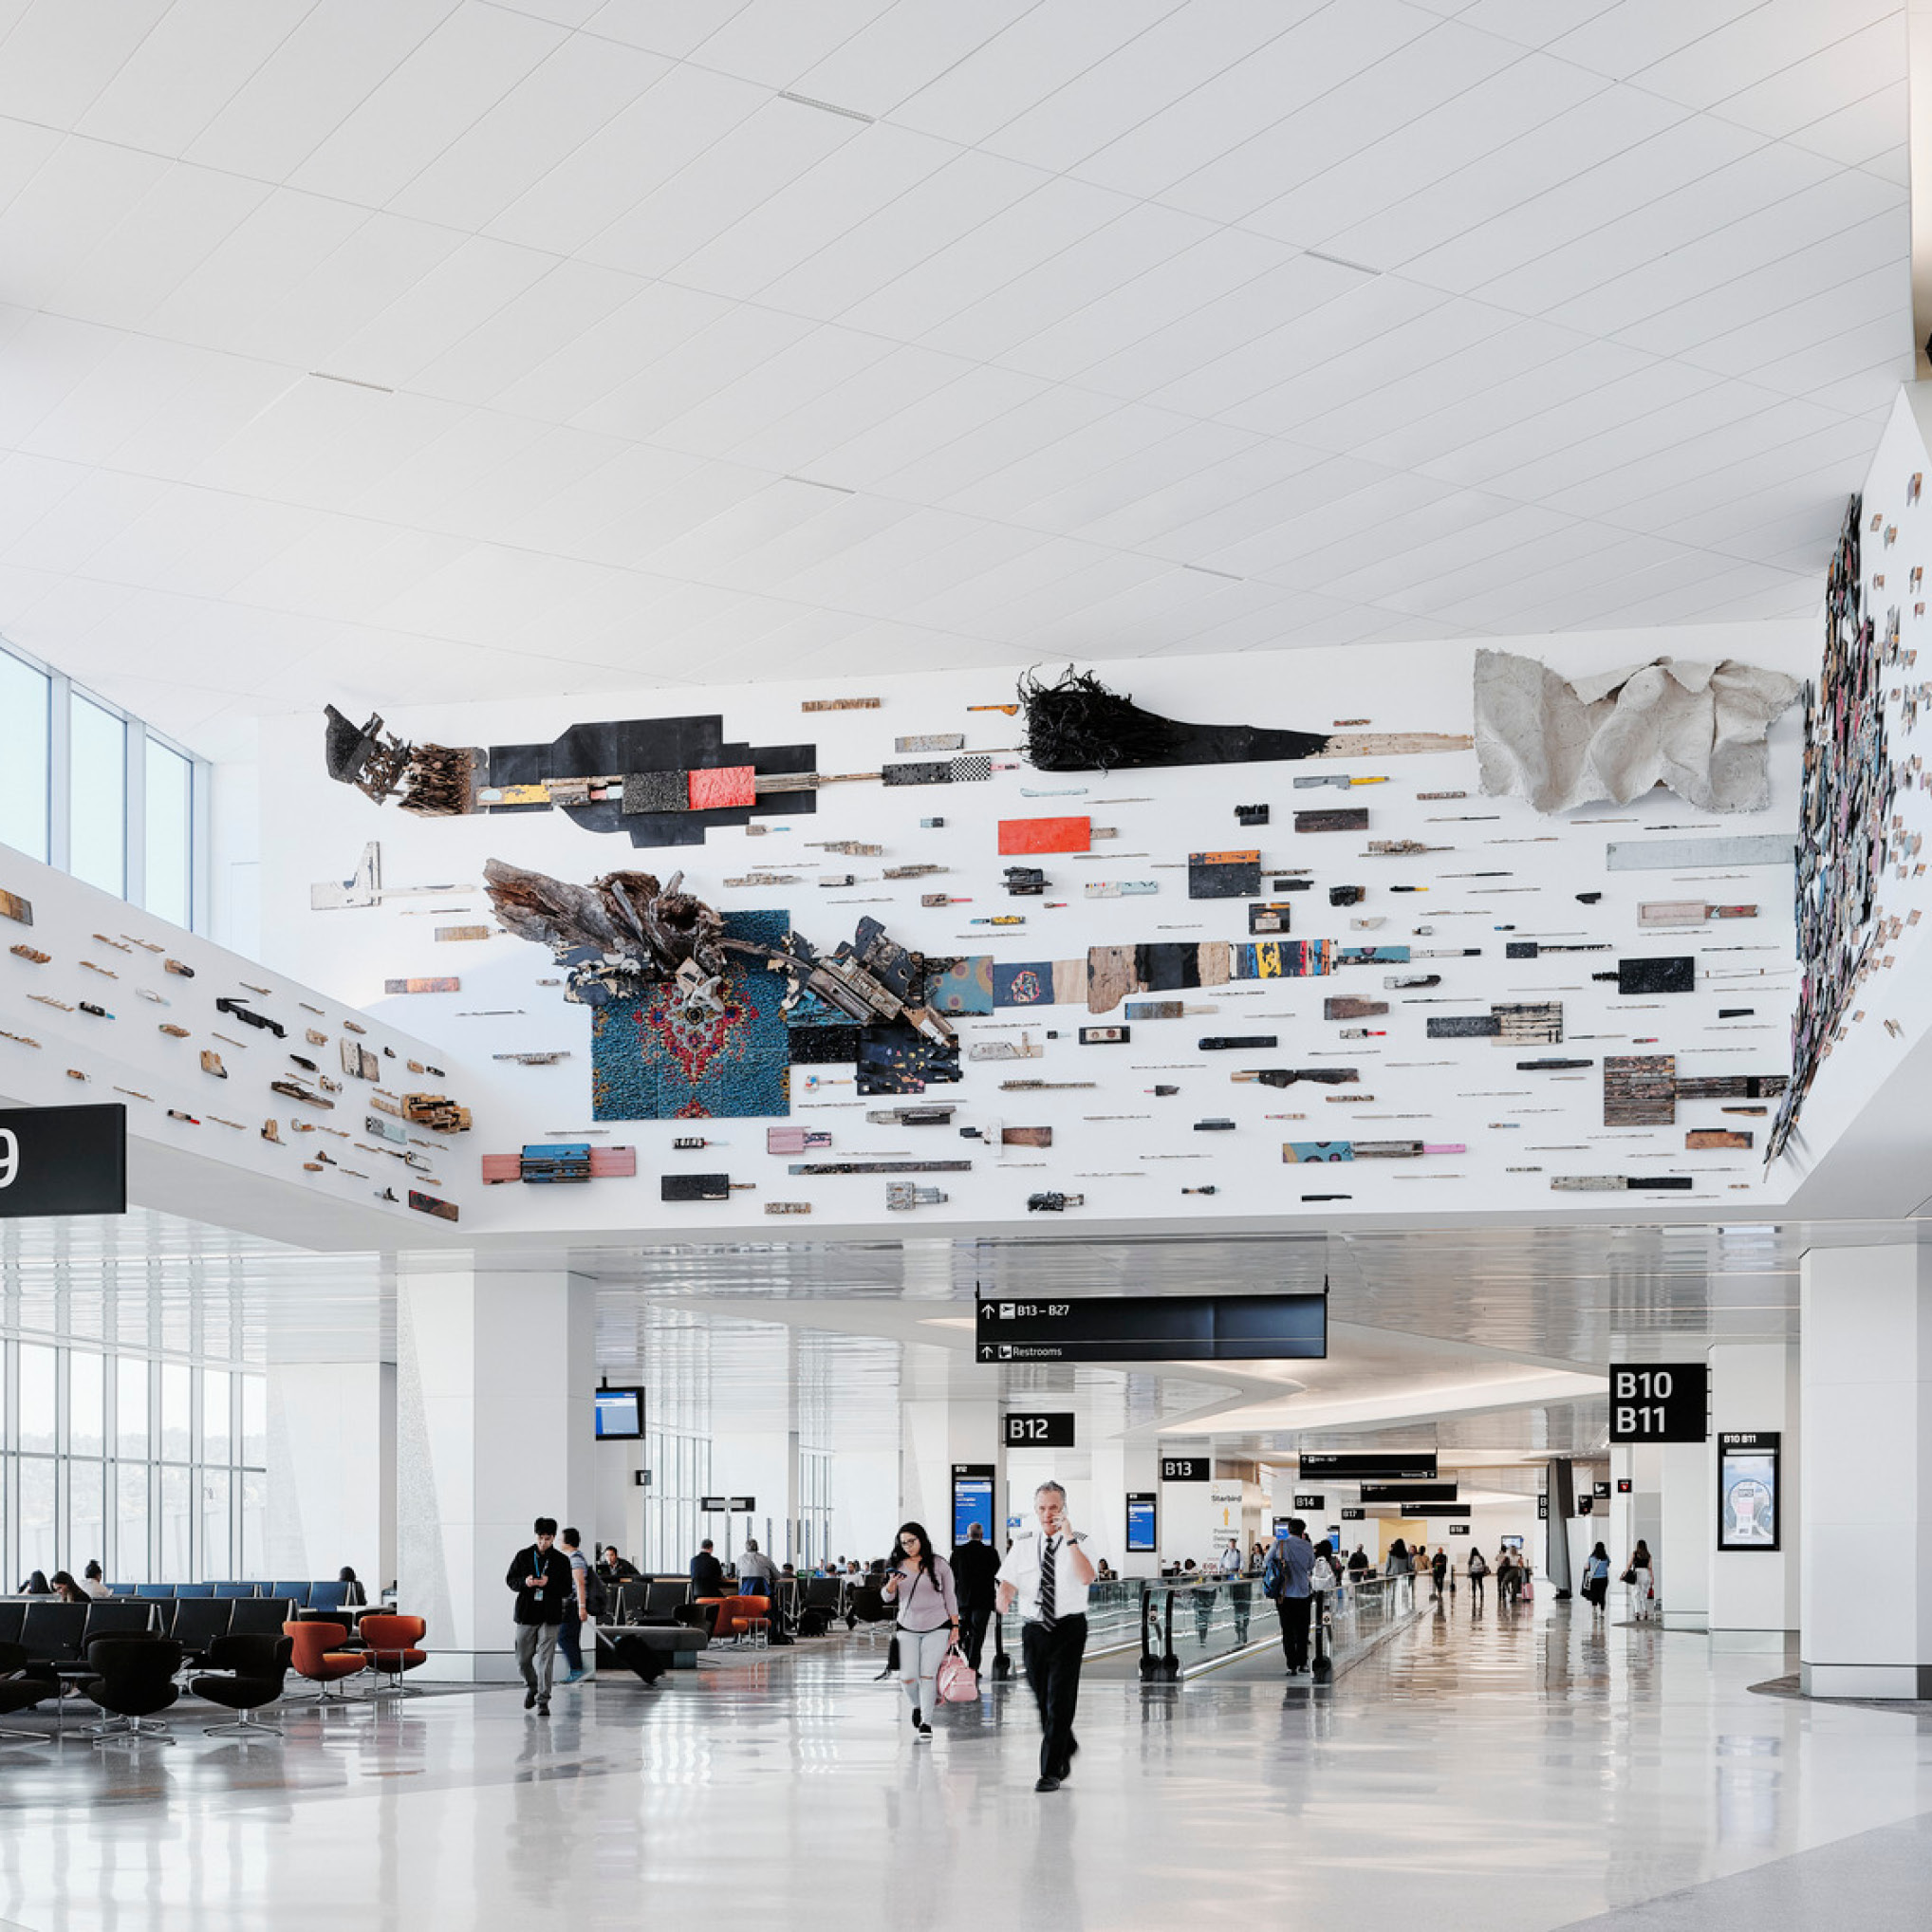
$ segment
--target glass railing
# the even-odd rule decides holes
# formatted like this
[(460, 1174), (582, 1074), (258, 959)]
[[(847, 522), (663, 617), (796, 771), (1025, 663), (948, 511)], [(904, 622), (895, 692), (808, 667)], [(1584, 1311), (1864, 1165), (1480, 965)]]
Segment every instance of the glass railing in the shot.
[[(1183, 1679), (1279, 1641), (1279, 1627), (1273, 1602), (1264, 1594), (1258, 1578), (1163, 1580), (1142, 1582), (1140, 1623), (1141, 1676), (1150, 1681)], [(1316, 1596), (1310, 1623), (1310, 1648), (1317, 1681), (1341, 1669), (1413, 1613), (1416, 1602), (1414, 1576), (1368, 1576)]]

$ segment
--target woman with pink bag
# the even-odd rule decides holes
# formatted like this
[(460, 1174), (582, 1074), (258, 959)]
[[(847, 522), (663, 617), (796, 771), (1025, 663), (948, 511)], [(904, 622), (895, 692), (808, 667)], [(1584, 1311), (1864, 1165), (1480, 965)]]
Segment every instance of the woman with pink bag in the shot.
[(902, 1525), (898, 1536), (900, 1558), (882, 1586), (882, 1596), (896, 1604), (901, 1679), (912, 1705), (912, 1722), (917, 1739), (930, 1739), (934, 1733), (928, 1717), (938, 1701), (937, 1680), (939, 1668), (958, 1638), (959, 1614), (951, 1566), (936, 1554), (923, 1525), (910, 1521)]

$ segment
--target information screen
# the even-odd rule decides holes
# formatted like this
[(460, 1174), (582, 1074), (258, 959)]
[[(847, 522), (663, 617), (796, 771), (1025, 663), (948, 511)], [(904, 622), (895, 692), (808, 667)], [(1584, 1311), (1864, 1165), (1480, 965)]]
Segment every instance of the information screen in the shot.
[(1118, 1362), (1122, 1361), (1324, 1359), (1327, 1351), (1327, 1302), (1324, 1294), (1311, 1294), (1093, 1297), (1068, 1300), (978, 1298), (975, 1350), (980, 1362)]
[(1776, 1551), (1780, 1548), (1779, 1484), (1780, 1432), (1728, 1432), (1719, 1435), (1718, 1477), (1719, 1503), (1718, 1548), (1722, 1551)]
[(1126, 1498), (1126, 1550), (1128, 1553), (1154, 1553), (1158, 1548), (1157, 1518), (1157, 1503), (1154, 1494), (1129, 1494)]
[(644, 1436), (645, 1392), (641, 1386), (605, 1387), (594, 1391), (595, 1434), (599, 1440), (637, 1440)]
[(994, 1547), (994, 1519), (993, 1514), (994, 1469), (992, 1465), (955, 1465), (953, 1477), (953, 1533), (955, 1545), (967, 1542), (972, 1525), (978, 1524), (988, 1547)]

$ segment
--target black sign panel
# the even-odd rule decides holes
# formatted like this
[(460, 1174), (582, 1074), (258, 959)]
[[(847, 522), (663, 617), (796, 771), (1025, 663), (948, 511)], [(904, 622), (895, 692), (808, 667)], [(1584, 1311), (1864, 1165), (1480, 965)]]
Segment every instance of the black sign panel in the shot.
[(1009, 1412), (1003, 1419), (1003, 1439), (1008, 1447), (1070, 1448), (1075, 1446), (1075, 1418), (1071, 1412)]
[(1537, 1495), (1537, 1515), (1539, 1520), (1547, 1520), (1549, 1516), (1549, 1498), (1547, 1493)]
[(1467, 1535), (1472, 1533), (1472, 1526), (1464, 1522), (1453, 1522), (1449, 1524), (1447, 1533), (1451, 1535)]
[(1627, 1495), (1633, 1492), (1633, 1478), (1617, 1478), (1617, 1494), (1622, 1495)]
[(705, 1513), (750, 1514), (755, 1510), (755, 1497), (751, 1495), (705, 1495), (700, 1497), (700, 1512)]
[(1206, 1457), (1174, 1457), (1161, 1458), (1160, 1475), (1162, 1481), (1206, 1483), (1212, 1479), (1211, 1459)]
[(1304, 1478), (1326, 1478), (1335, 1480), (1433, 1480), (1439, 1473), (1436, 1452), (1377, 1452), (1322, 1453), (1303, 1451), (1298, 1458), (1299, 1475)]
[(1708, 1363), (1698, 1361), (1681, 1363), (1611, 1365), (1609, 1372), (1609, 1440), (1613, 1444), (1645, 1442), (1704, 1442), (1708, 1437)]
[(0, 1218), (70, 1215), (122, 1214), (126, 1209), (125, 1174), (126, 1109), (121, 1104), (0, 1110)]
[(1302, 1494), (1298, 1493), (1293, 1495), (1293, 1507), (1298, 1512), (1323, 1512), (1326, 1507), (1325, 1495), (1318, 1494)]
[(980, 1362), (1233, 1361), (1326, 1358), (1327, 1298), (1316, 1294), (1091, 1297), (1067, 1300), (978, 1298), (975, 1349)]
[(1577, 1498), (1576, 1507), (1577, 1514), (1582, 1516), (1591, 1515), (1594, 1512), (1595, 1497), (1591, 1496)]
[(1365, 1504), (1411, 1504), (1454, 1503), (1458, 1495), (1458, 1484), (1451, 1479), (1438, 1482), (1381, 1483), (1364, 1482), (1361, 1486), (1361, 1500)]
[(1361, 1521), (1365, 1519), (1365, 1511), (1361, 1508), (1343, 1507), (1340, 1512), (1340, 1518), (1345, 1521)]
[(1597, 1499), (1608, 1499), (1611, 1495), (1610, 1484), (1607, 1481), (1594, 1481), (1592, 1485), (1592, 1496)]

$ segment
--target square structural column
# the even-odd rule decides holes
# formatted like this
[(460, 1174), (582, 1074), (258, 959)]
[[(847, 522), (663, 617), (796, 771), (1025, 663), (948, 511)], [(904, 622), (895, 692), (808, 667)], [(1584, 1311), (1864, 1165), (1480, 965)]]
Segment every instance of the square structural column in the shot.
[[(1714, 1650), (1779, 1652), (1798, 1627), (1803, 1483), (1800, 1478), (1799, 1365), (1797, 1350), (1782, 1343), (1715, 1346), (1710, 1352), (1710, 1442), (1703, 1488), (1712, 1514), (1708, 1626)], [(1721, 1459), (1725, 1436), (1743, 1433), (1777, 1438), (1783, 1495), (1777, 1499), (1778, 1532), (1775, 1548), (1725, 1547), (1720, 1491)]]
[(1812, 1249), (1801, 1262), (1801, 1685), (1811, 1696), (1932, 1698), (1932, 1261), (1921, 1246), (1901, 1243), (1879, 1248)]
[(407, 1267), (399, 1275), (398, 1465), (399, 1608), (427, 1620), (425, 1676), (463, 1681), (507, 1681), (514, 1677), (512, 1599), (504, 1575), (516, 1552), (531, 1544), (533, 1519), (544, 1514), (580, 1530), (587, 1551), (598, 1537), (594, 1426), (594, 1282), (558, 1271), (511, 1273)]

